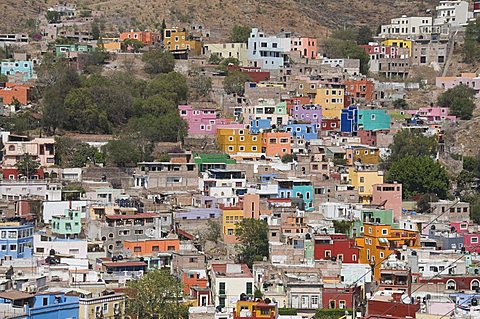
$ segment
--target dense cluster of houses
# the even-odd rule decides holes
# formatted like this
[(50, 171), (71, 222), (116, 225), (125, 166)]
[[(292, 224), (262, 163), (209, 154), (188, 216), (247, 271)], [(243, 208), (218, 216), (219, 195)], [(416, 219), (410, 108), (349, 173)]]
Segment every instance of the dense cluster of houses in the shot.
[[(384, 82), (360, 74), (360, 60), (347, 58), (333, 59), (321, 55), (318, 40), (285, 32), (272, 37), (253, 27), (247, 43), (209, 42), (210, 32), (198, 24), (189, 29), (167, 28), (162, 33), (146, 31), (125, 31), (115, 38), (102, 38), (101, 49), (118, 54), (135, 50), (134, 40), (146, 47), (162, 47), (187, 64), (207, 68), (210, 56), (239, 59), (240, 66), (228, 66), (250, 75), (243, 97), (217, 92), (221, 102), (178, 105), (178, 112), (188, 125), (188, 151), (169, 153), (166, 161), (138, 162), (135, 168), (125, 170), (100, 166), (61, 168), (55, 165), (55, 138), (45, 137), (32, 138), (1, 130), (2, 162), (0, 189), (0, 318), (126, 318), (127, 283), (154, 269), (167, 268), (181, 283), (191, 319), (309, 318), (322, 309), (335, 309), (352, 318), (443, 318), (451, 315), (474, 316), (480, 297), (480, 228), (470, 220), (470, 204), (456, 200), (431, 201), (429, 211), (420, 214), (415, 203), (402, 198), (402, 183), (386, 180), (380, 164), (389, 154), (394, 135), (401, 130), (420, 130), (424, 135), (435, 136), (439, 145), (438, 157), (447, 151), (443, 144), (444, 126), (458, 121), (446, 108), (428, 105), (415, 110), (390, 110), (387, 103), (404, 98), (405, 91), (418, 89), (420, 85), (389, 81), (408, 77), (412, 66), (429, 66), (439, 70), (446, 64), (455, 36), (480, 9), (477, 3), (471, 13), (465, 0), (440, 1), (435, 17), (400, 17), (381, 27), (375, 42), (361, 46), (370, 57), (370, 72), (385, 78)], [(83, 54), (100, 49), (87, 27), (94, 19), (89, 16), (79, 17), (75, 6), (61, 5), (51, 9), (60, 13), (60, 21), (42, 23), (42, 37), (52, 41), (62, 38), (75, 39), (76, 44), (55, 44), (55, 55), (74, 61)], [(16, 54), (12, 60), (1, 62), (0, 72), (9, 79), (0, 88), (3, 116), (30, 104), (30, 94), (36, 78), (34, 66), (41, 62), (27, 54)], [(264, 220), (268, 226), (269, 256), (251, 266), (235, 263), (238, 223), (247, 218)], [(454, 77), (437, 77), (435, 87), (445, 90), (463, 83), (479, 91), (479, 77), (469, 73)], [(0, 35), (0, 45), (27, 46), (32, 39), (22, 35)], [(41, 164), (39, 169), (22, 171), (17, 164), (27, 156)], [(103, 144), (92, 139), (89, 144), (97, 147)]]

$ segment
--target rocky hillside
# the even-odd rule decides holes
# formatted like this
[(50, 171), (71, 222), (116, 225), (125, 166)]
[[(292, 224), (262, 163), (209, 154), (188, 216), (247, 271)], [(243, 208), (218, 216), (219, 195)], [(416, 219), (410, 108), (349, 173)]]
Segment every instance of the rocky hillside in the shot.
[[(88, 8), (98, 12), (113, 31), (115, 28), (126, 29), (130, 28), (153, 29), (159, 26), (164, 17), (168, 25), (187, 26), (192, 23), (199, 23), (204, 25), (211, 31), (213, 38), (225, 38), (232, 26), (236, 24), (246, 24), (258, 26), (268, 32), (277, 32), (282, 29), (296, 31), (304, 35), (319, 36), (325, 35), (329, 30), (350, 25), (368, 25), (375, 30), (379, 24), (387, 22), (390, 18), (406, 14), (414, 15), (424, 13), (426, 9), (434, 7), (438, 0), (366, 0), (362, 1), (346, 0), (279, 0), (275, 1), (265, 0), (189, 0), (181, 1), (159, 0), (138, 0), (134, 1), (124, 0), (74, 0), (69, 2), (77, 4), (77, 8)], [(58, 2), (50, 0), (2, 0), (0, 4), (2, 15), (0, 22), (0, 32), (35, 30), (31, 19), (36, 17), (39, 11)]]

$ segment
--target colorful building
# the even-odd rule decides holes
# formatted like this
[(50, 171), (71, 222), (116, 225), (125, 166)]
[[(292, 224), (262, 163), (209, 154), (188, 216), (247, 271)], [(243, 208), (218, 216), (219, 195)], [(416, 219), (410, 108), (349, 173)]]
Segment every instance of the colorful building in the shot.
[(254, 119), (250, 121), (250, 123), (249, 130), (251, 134), (258, 134), (266, 130), (270, 130), (271, 128), (271, 120), (269, 119)]
[(29, 224), (23, 224), (23, 225), (18, 222), (4, 222), (0, 224), (0, 258), (4, 258), (6, 256), (10, 256), (15, 259), (18, 258), (28, 258), (32, 257), (33, 247), (33, 235), (34, 229), (33, 225)]
[(79, 319), (86, 318), (113, 318), (124, 319), (126, 311), (126, 305), (127, 295), (120, 293), (103, 293), (98, 295), (94, 295), (86, 297), (81, 297), (79, 300)]
[[(408, 110), (405, 112), (415, 117), (418, 117), (432, 123), (436, 123), (446, 121), (456, 122), (457, 117), (453, 115), (449, 115), (449, 108), (445, 107), (424, 107), (417, 110)], [(480, 81), (479, 84), (480, 86)]]
[(366, 78), (359, 79), (349, 79), (345, 80), (345, 107), (359, 102), (371, 102), (374, 98), (374, 82)]
[(221, 125), (217, 126), (217, 144), (222, 151), (228, 154), (245, 153), (261, 153), (262, 147), (262, 141), (261, 136), (255, 135), (250, 134), (248, 130), (242, 125), (236, 124), (231, 125)]
[(200, 109), (195, 109), (190, 105), (179, 105), (178, 108), (180, 113), (180, 117), (186, 121), (188, 125), (188, 131), (189, 135), (215, 135), (216, 133), (217, 125), (226, 124), (227, 120), (219, 117), (217, 110), (204, 108)]
[(349, 165), (353, 165), (355, 163), (367, 164), (378, 165), (381, 160), (380, 156), (380, 152), (378, 148), (369, 146), (361, 145), (356, 145), (350, 147), (346, 149), (347, 162)]
[(244, 213), (242, 207), (226, 207), (222, 209), (223, 231), (223, 239), (225, 243), (238, 243), (237, 236), (236, 238), (235, 231), (238, 223), (242, 221), (244, 217)]
[(64, 211), (64, 215), (60, 215), (52, 216), (51, 224), (52, 226), (52, 232), (59, 235), (63, 236), (67, 238), (76, 238), (80, 234), (81, 230), (81, 213), (79, 210), (67, 209)]
[(340, 118), (342, 109), (344, 108), (344, 104), (345, 86), (342, 84), (330, 84), (326, 87), (318, 88), (316, 91), (316, 95), (314, 101), (314, 103), (322, 107), (322, 116), (325, 118)]
[(298, 122), (305, 123), (316, 124), (318, 131), (321, 127), (322, 117), (322, 107), (319, 105), (294, 105), (291, 113), (294, 120)]
[(10, 105), (15, 103), (15, 101), (23, 105), (27, 105), (30, 101), (30, 94), (31, 86), (27, 85), (17, 84), (8, 82), (2, 87), (0, 86), (0, 102), (6, 105)]
[(193, 157), (194, 163), (198, 165), (198, 172), (204, 172), (210, 169), (226, 169), (228, 164), (229, 165), (237, 163), (235, 160), (230, 158), (227, 154), (197, 154)]
[(274, 302), (267, 303), (261, 300), (255, 301), (237, 301), (236, 306), (233, 311), (233, 319), (249, 319), (251, 318), (256, 319), (274, 319), (278, 318), (278, 304)]
[(265, 153), (266, 156), (277, 157), (281, 157), (288, 154), (291, 154), (291, 150), (290, 133), (288, 132), (266, 132), (261, 134), (262, 138), (262, 153)]
[(260, 99), (253, 105), (247, 106), (244, 112), (244, 117), (247, 121), (254, 120), (270, 120), (271, 126), (275, 125), (277, 127), (282, 126), (288, 124), (289, 116), (287, 112), (287, 106), (286, 102), (281, 102), (277, 104), (274, 99)]
[(303, 199), (305, 206), (305, 211), (310, 211), (314, 210), (313, 203), (313, 195), (314, 195), (312, 182), (307, 179), (290, 178), (286, 179), (277, 179), (278, 187), (278, 198), (298, 198)]
[(317, 236), (314, 239), (314, 260), (339, 260), (346, 263), (358, 263), (358, 257), (359, 253), (358, 249), (355, 245), (355, 240), (347, 237), (345, 234), (331, 234), (333, 235)]
[(60, 57), (73, 58), (77, 57), (79, 53), (88, 53), (92, 52), (96, 50), (96, 47), (93, 46), (88, 44), (80, 44), (76, 43), (78, 44), (56, 44), (55, 47), (55, 52), (57, 57)]
[(6, 76), (10, 79), (16, 79), (12, 82), (17, 82), (17, 78), (19, 82), (26, 82), (34, 77), (33, 62), (31, 61), (2, 61), (0, 69), (1, 74)]
[(395, 229), (390, 225), (373, 223), (364, 223), (364, 236), (356, 238), (356, 246), (360, 248), (359, 263), (363, 263), (370, 264), (374, 268), (373, 273), (375, 280), (379, 280), (380, 276), (381, 262), (385, 260), (396, 250), (400, 250), (404, 247), (418, 248), (420, 245), (420, 237), (418, 232), (414, 231)]
[(124, 249), (129, 251), (135, 256), (145, 256), (143, 255), (151, 256), (155, 254), (169, 252), (179, 251), (180, 244), (180, 240), (177, 238), (164, 238), (160, 239), (153, 239), (149, 240), (133, 241), (125, 240), (123, 244)]
[(186, 296), (192, 296), (192, 288), (207, 288), (208, 284), (208, 278), (204, 269), (187, 269), (189, 270), (184, 270), (182, 275), (183, 291)]
[(309, 59), (316, 59), (318, 54), (318, 52), (317, 39), (313, 38), (304, 37), (302, 38), (291, 38), (291, 50), (294, 51), (299, 51), (301, 57)]
[(372, 204), (377, 205), (381, 205), (385, 208), (393, 211), (394, 220), (398, 221), (401, 216), (402, 212), (402, 184), (398, 183), (394, 183), (390, 184), (379, 184), (373, 185)]
[(184, 30), (180, 31), (180, 30), (176, 28), (164, 29), (164, 37), (163, 42), (165, 49), (169, 51), (177, 58), (184, 58), (190, 55), (200, 55), (202, 52), (202, 42), (198, 40), (195, 40), (188, 36), (187, 32)]
[(383, 184), (384, 179), (383, 172), (379, 171), (375, 169), (371, 169), (364, 167), (349, 167), (349, 178), (351, 183), (358, 191), (360, 197), (363, 203), (370, 203), (372, 199), (373, 193), (373, 185), (379, 184)]
[(120, 35), (120, 41), (123, 42), (126, 40), (136, 40), (142, 42), (143, 45), (148, 46), (153, 46), (158, 44), (161, 40), (159, 33), (155, 32), (145, 31), (133, 31), (133, 30), (129, 32), (122, 32)]
[(306, 141), (310, 141), (312, 139), (317, 139), (318, 137), (318, 132), (316, 124), (302, 124), (289, 123), (289, 124), (284, 126), (283, 129), (287, 132), (289, 132), (291, 137), (294, 139), (302, 139)]
[(212, 56), (213, 54), (222, 59), (230, 58), (234, 58), (239, 61), (241, 66), (248, 66), (248, 62), (247, 43), (209, 43), (203, 45), (203, 54)]
[(389, 130), (391, 123), (391, 118), (389, 114), (384, 110), (372, 109), (364, 110), (360, 109), (356, 106), (351, 105), (347, 108), (342, 110), (340, 119), (341, 119), (340, 125), (341, 127), (341, 131), (347, 133), (355, 133), (360, 130), (367, 131), (372, 131)]
[(412, 52), (412, 42), (411, 40), (397, 39), (388, 39), (383, 41), (380, 43), (384, 46), (400, 48), (407, 49), (409, 50), (409, 56), (411, 56)]

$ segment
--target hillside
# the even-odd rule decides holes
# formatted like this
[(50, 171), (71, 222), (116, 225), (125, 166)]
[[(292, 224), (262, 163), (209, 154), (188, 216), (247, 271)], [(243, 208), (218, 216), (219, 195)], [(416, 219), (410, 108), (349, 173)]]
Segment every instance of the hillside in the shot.
[[(97, 11), (106, 23), (108, 30), (135, 28), (144, 29), (156, 29), (164, 17), (168, 25), (187, 26), (191, 23), (198, 23), (202, 24), (211, 31), (212, 37), (220, 39), (225, 38), (234, 24), (247, 24), (259, 27), (268, 32), (277, 32), (283, 29), (298, 32), (302, 34), (319, 37), (326, 34), (329, 30), (350, 25), (360, 25), (365, 24), (376, 30), (379, 24), (388, 22), (390, 18), (406, 14), (414, 15), (421, 14), (428, 8), (432, 8), (439, 0), (367, 0), (363, 1), (347, 0), (279, 0), (275, 1), (263, 0), (188, 0), (177, 2), (166, 0), (138, 0), (133, 2), (128, 0), (77, 0), (69, 2), (76, 3), (78, 8), (87, 8)], [(39, 11), (58, 2), (49, 0), (42, 1), (34, 0), (3, 0), (0, 6), (2, 17), (0, 21), (0, 32), (24, 31), (28, 25), (30, 32), (34, 27), (30, 19), (35, 18)], [(20, 16), (18, 12), (25, 13)]]

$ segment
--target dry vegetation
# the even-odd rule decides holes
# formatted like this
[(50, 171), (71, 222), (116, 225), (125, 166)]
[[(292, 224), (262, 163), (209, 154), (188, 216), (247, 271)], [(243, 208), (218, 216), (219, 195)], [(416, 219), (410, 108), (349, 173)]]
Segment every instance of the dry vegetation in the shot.
[[(376, 29), (379, 24), (387, 22), (390, 18), (404, 14), (419, 14), (427, 8), (431, 8), (439, 0), (370, 0), (366, 1), (348, 0), (279, 0), (275, 1), (265, 0), (243, 0), (239, 1), (227, 0), (187, 0), (183, 1), (157, 0), (139, 0), (135, 1), (123, 0), (73, 0), (72, 3), (76, 3), (78, 8), (87, 8), (98, 11), (112, 31), (116, 31), (129, 28), (150, 29), (155, 29), (159, 27), (164, 17), (168, 25), (187, 26), (192, 23), (202, 23), (210, 30), (214, 38), (225, 38), (233, 25), (238, 24), (248, 24), (257, 26), (268, 32), (277, 32), (282, 29), (296, 31), (304, 35), (320, 37), (328, 33), (328, 30), (345, 26), (366, 24)], [(36, 17), (40, 11), (57, 2), (50, 0), (1, 0), (2, 19), (0, 19), (0, 31), (20, 31), (25, 28), (28, 20)], [(26, 14), (18, 15), (19, 11)]]

